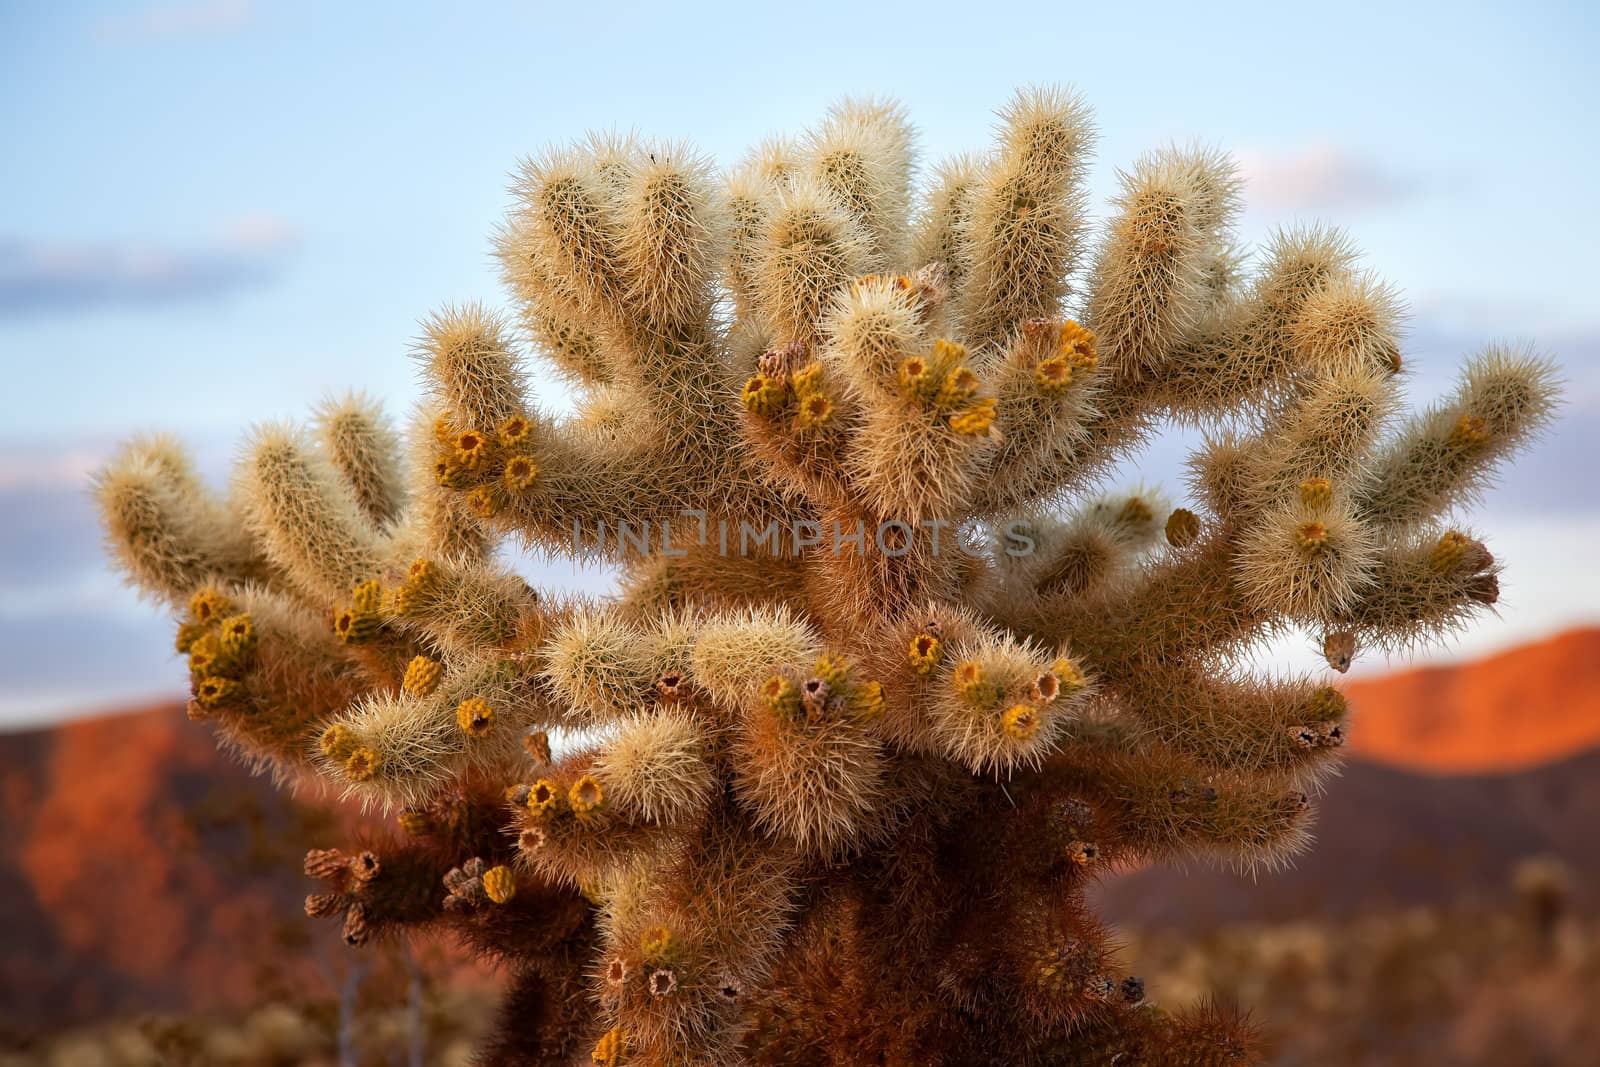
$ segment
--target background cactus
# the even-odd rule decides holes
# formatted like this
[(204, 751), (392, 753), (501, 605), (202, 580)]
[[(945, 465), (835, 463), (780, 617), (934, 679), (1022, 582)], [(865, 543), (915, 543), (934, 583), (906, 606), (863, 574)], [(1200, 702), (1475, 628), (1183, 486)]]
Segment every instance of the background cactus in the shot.
[[(326, 781), (395, 822), (391, 837), (307, 856), (311, 914), (339, 917), (352, 944), (426, 924), (451, 926), (513, 975), (502, 1028), (485, 1055), (491, 1063), (1057, 1063), (1250, 1061), (1259, 1045), (1249, 1025), (1222, 1007), (1174, 1016), (1149, 1003), (1083, 896), (1100, 872), (1144, 860), (1201, 855), (1251, 867), (1277, 864), (1306, 844), (1316, 783), (1336, 765), (1348, 709), (1324, 678), (1262, 676), (1243, 655), (1261, 637), (1305, 631), (1341, 671), (1364, 649), (1403, 650), (1459, 627), (1499, 595), (1494, 557), (1446, 517), (1552, 415), (1554, 371), (1526, 349), (1493, 345), (1468, 363), (1458, 393), (1416, 417), (1400, 418), (1400, 304), (1334, 231), (1281, 233), (1249, 270), (1231, 238), (1240, 185), (1226, 156), (1204, 148), (1166, 148), (1132, 166), (1099, 240), (1092, 239), (1082, 184), (1094, 137), (1085, 105), (1049, 87), (1014, 97), (988, 153), (946, 162), (918, 189), (911, 126), (893, 102), (847, 99), (804, 138), (766, 143), (726, 174), (683, 145), (598, 136), (527, 161), (497, 245), (516, 318), (476, 306), (443, 309), (426, 322), (416, 352), (428, 387), (406, 443), (358, 396), (325, 403), (309, 429), (267, 425), (251, 432), (228, 500), (214, 499), (168, 440), (132, 442), (96, 483), (111, 546), (132, 579), (173, 606), (195, 686), (190, 713), (286, 782)], [(1185, 508), (1148, 488), (1104, 491), (1117, 461), (1169, 422), (1203, 428)], [(532, 590), (496, 551), (504, 542), (616, 564), (621, 593), (605, 604)], [(529, 403), (527, 350), (581, 394), (577, 417), (555, 420)]]

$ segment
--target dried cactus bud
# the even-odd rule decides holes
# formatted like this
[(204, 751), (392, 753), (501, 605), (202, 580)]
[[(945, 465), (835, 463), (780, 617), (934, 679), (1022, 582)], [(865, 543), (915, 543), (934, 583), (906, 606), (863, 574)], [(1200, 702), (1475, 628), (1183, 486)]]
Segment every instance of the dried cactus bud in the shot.
[(324, 918), (339, 914), (346, 908), (347, 898), (344, 894), (330, 893), (306, 895), (304, 906), (305, 913), (308, 917), (317, 918)]
[(538, 765), (545, 766), (549, 765), (552, 760), (552, 753), (548, 734), (544, 731), (533, 731), (523, 737), (523, 747)]
[(1166, 538), (1169, 544), (1178, 548), (1188, 547), (1198, 539), (1201, 529), (1201, 521), (1195, 513), (1186, 509), (1180, 508), (1173, 510), (1168, 517), (1165, 529)]
[(1322, 648), (1323, 655), (1329, 666), (1341, 673), (1347, 672), (1353, 661), (1356, 648), (1356, 634), (1352, 631), (1333, 631), (1324, 636)]

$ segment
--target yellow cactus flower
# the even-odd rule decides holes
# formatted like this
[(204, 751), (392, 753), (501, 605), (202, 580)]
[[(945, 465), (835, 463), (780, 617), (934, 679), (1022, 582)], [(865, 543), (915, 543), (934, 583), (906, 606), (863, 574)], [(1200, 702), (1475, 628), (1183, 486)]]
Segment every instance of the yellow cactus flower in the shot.
[(831, 421), (834, 411), (833, 401), (824, 393), (814, 392), (803, 397), (799, 406), (797, 421), (802, 428), (815, 429), (822, 427)]
[(742, 396), (745, 406), (750, 412), (764, 417), (773, 415), (782, 407), (784, 396), (783, 386), (778, 380), (762, 375), (757, 375), (750, 378), (744, 388)]
[(204, 625), (222, 617), (230, 609), (230, 601), (214, 588), (206, 587), (196, 592), (189, 601), (189, 609), (194, 619)]
[(473, 430), (467, 430), (457, 435), (454, 441), (454, 458), (461, 468), (470, 471), (475, 471), (482, 467), (489, 454), (489, 442), (485, 435)]
[(432, 831), (434, 827), (433, 819), (425, 812), (409, 810), (403, 812), (398, 816), (397, 821), (403, 831), (410, 836), (419, 836), (424, 835)]
[(1029, 740), (1038, 733), (1041, 723), (1039, 711), (1030, 705), (1018, 704), (1010, 707), (1003, 713), (1001, 723), (1003, 732), (1013, 740), (1022, 741)]
[(1041, 361), (1035, 368), (1034, 379), (1037, 388), (1047, 396), (1060, 396), (1070, 388), (1073, 378), (1073, 367), (1071, 361), (1064, 356), (1054, 355)]
[(1328, 530), (1322, 522), (1308, 521), (1298, 525), (1296, 532), (1296, 544), (1302, 554), (1308, 558), (1318, 556), (1326, 549), (1328, 542)]
[(490, 485), (484, 485), (470, 491), (466, 497), (467, 502), (472, 511), (481, 518), (493, 518), (501, 509), (501, 499), (494, 486)]
[(203, 623), (187, 622), (179, 625), (175, 640), (175, 648), (178, 653), (187, 655), (191, 652), (195, 643), (208, 632), (207, 628)]
[(531, 788), (526, 806), (531, 814), (541, 815), (553, 812), (559, 804), (561, 794), (555, 783), (548, 779), (538, 779)]
[(811, 362), (793, 373), (790, 378), (790, 385), (796, 394), (803, 398), (821, 390), (823, 382), (823, 369), (820, 363)]
[(671, 956), (674, 948), (674, 940), (670, 929), (663, 924), (647, 929), (641, 937), (640, 950), (646, 960), (662, 960)]
[(886, 700), (882, 684), (877, 681), (869, 681), (858, 687), (852, 695), (850, 701), (850, 709), (859, 720), (870, 721), (880, 718), (886, 712)]
[(1083, 670), (1077, 662), (1067, 657), (1062, 657), (1055, 660), (1050, 670), (1060, 683), (1062, 692), (1069, 695), (1081, 690), (1086, 686), (1087, 680)]
[(506, 461), (503, 479), (507, 486), (514, 492), (526, 492), (534, 486), (540, 469), (530, 457), (523, 455), (516, 455)]
[(496, 435), (500, 444), (510, 447), (518, 445), (528, 438), (531, 430), (530, 424), (527, 418), (521, 415), (513, 415), (502, 421), (497, 428)]
[(1302, 481), (1299, 487), (1300, 499), (1303, 505), (1313, 508), (1324, 508), (1331, 504), (1333, 499), (1332, 484), (1328, 478), (1314, 477)]
[(569, 802), (574, 812), (580, 815), (587, 815), (600, 809), (604, 804), (604, 791), (599, 781), (591, 775), (584, 775), (575, 782), (569, 792)]
[(1097, 363), (1096, 337), (1094, 333), (1074, 320), (1069, 319), (1061, 325), (1058, 352), (1069, 358), (1078, 370), (1087, 371), (1094, 369)]
[(236, 660), (248, 655), (255, 647), (257, 637), (252, 620), (248, 614), (240, 614), (225, 619), (219, 629), (220, 646), (224, 656)]
[(370, 748), (360, 747), (351, 752), (344, 765), (345, 774), (351, 781), (362, 782), (371, 779), (377, 772), (380, 766), (380, 757)]
[(195, 699), (205, 708), (212, 710), (222, 707), (237, 698), (240, 694), (239, 684), (231, 679), (215, 676), (210, 676), (201, 680), (195, 691)]
[(322, 753), (331, 758), (342, 761), (348, 758), (355, 749), (357, 740), (355, 734), (345, 725), (336, 723), (329, 726), (321, 733), (318, 743)]
[(931, 634), (921, 633), (912, 639), (908, 651), (910, 663), (916, 673), (925, 677), (932, 675), (942, 659), (943, 647), (939, 639)]
[(1440, 537), (1429, 556), (1429, 567), (1436, 573), (1447, 574), (1456, 568), (1474, 542), (1470, 536), (1458, 530), (1449, 530)]

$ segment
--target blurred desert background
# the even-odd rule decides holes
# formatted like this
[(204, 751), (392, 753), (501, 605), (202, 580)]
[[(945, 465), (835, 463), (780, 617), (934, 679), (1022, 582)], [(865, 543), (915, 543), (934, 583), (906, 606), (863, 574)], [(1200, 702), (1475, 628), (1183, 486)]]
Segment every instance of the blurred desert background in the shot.
[[(517, 158), (596, 128), (686, 137), (726, 163), (764, 135), (802, 128), (844, 92), (893, 95), (911, 107), (928, 161), (984, 141), (994, 109), (1023, 81), (1070, 81), (1095, 106), (1102, 133), (1090, 194), (1103, 210), (1116, 174), (1149, 147), (1201, 139), (1234, 151), (1246, 183), (1245, 241), (1315, 218), (1344, 226), (1409, 303), (1406, 398), (1419, 407), (1448, 391), (1457, 360), (1488, 341), (1531, 340), (1560, 365), (1568, 396), (1556, 428), (1461, 518), (1507, 566), (1498, 610), (1455, 645), (1409, 660), (1364, 657), (1343, 681), (1355, 710), (1348, 766), (1321, 797), (1317, 846), (1287, 870), (1252, 879), (1200, 866), (1125, 872), (1101, 891), (1154, 1000), (1176, 1006), (1213, 989), (1255, 1012), (1284, 1064), (1593, 1064), (1600, 1030), (1600, 541), (1600, 311), (1594, 301), (1597, 17), (1571, 3), (1196, 7), (1172, 3), (1129, 12), (1027, 2), (1001, 12), (936, 2), (909, 9), (822, 2), (798, 11), (723, 4), (322, 5), (294, 0), (0, 4), (0, 359), (8, 388), (0, 392), (0, 1066), (463, 1064), (497, 1006), (496, 979), (437, 943), (353, 951), (302, 913), (301, 855), (359, 834), (359, 819), (314, 796), (287, 798), (222, 755), (182, 711), (183, 674), (166, 619), (121, 586), (102, 560), (86, 480), (123, 435), (160, 429), (178, 434), (216, 485), (226, 481), (238, 432), (252, 421), (300, 416), (328, 391), (362, 387), (403, 418), (414, 393), (408, 350), (419, 319), (442, 302), (499, 299), (489, 242)], [(1140, 455), (1121, 480), (1161, 484), (1181, 503), (1185, 436), (1172, 433)], [(1262, 669), (1323, 669), (1308, 636), (1256, 650)], [(608, 574), (526, 559), (532, 582), (604, 591)], [(568, 399), (544, 382), (540, 402), (559, 411)]]

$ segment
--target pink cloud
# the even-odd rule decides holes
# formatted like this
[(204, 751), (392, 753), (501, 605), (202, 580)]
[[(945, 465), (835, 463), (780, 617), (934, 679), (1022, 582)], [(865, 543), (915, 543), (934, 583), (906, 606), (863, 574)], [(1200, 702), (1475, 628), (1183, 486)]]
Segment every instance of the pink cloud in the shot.
[(1312, 143), (1288, 152), (1246, 151), (1238, 155), (1241, 174), (1246, 179), (1251, 203), (1280, 211), (1339, 212), (1385, 207), (1409, 199), (1419, 191), (1419, 182), (1413, 177), (1394, 171), (1379, 161), (1365, 157), (1327, 141)]

